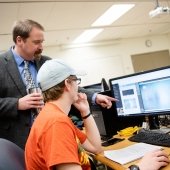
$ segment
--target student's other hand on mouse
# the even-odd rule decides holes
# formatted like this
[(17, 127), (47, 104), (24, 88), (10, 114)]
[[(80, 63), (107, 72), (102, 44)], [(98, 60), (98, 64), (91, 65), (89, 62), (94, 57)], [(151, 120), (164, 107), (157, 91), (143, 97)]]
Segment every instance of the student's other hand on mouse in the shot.
[(141, 170), (158, 170), (162, 167), (167, 166), (170, 162), (170, 161), (167, 154), (163, 151), (161, 150), (155, 150), (157, 151), (150, 152), (144, 156), (141, 160), (138, 165), (140, 169)]

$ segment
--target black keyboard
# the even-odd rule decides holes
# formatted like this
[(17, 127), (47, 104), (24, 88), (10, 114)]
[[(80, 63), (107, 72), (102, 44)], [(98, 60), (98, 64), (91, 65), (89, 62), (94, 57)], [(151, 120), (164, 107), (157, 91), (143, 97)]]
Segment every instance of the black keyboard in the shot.
[(156, 145), (170, 147), (170, 135), (165, 133), (161, 133), (155, 132), (148, 130), (143, 130), (142, 128), (142, 130), (138, 132), (139, 133), (129, 138), (130, 141), (136, 142), (140, 142)]

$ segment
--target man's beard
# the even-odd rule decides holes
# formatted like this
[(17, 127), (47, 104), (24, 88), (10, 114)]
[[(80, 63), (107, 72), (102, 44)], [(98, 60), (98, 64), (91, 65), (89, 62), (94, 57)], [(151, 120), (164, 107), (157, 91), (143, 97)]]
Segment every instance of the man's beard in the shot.
[(40, 60), (41, 56), (42, 50), (39, 50), (34, 53), (34, 57), (36, 60)]

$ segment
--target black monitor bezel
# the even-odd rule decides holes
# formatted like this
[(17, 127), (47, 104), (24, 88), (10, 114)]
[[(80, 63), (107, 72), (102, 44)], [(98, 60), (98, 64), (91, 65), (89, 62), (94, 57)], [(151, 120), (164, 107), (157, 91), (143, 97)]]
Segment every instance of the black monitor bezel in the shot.
[[(87, 90), (91, 90), (98, 93), (101, 92), (102, 92), (102, 83), (100, 83), (102, 82), (93, 84), (87, 85), (82, 87)], [(98, 88), (99, 87), (101, 88)]]
[[(109, 83), (112, 97), (116, 97), (114, 96), (114, 92), (112, 86), (112, 81), (115, 80), (121, 79), (129, 77), (131, 77), (143, 74), (150, 73), (156, 71), (167, 69), (170, 69), (170, 66), (165, 66), (163, 67), (157, 68), (144, 71), (136, 73), (134, 73), (126, 75), (113, 78), (109, 79)], [(117, 115), (119, 117), (132, 117), (136, 116), (134, 117), (141, 116), (152, 116), (165, 115), (169, 115), (170, 113), (170, 111), (163, 111), (165, 112), (160, 111), (160, 113), (158, 110), (157, 112), (141, 113), (130, 114), (122, 115), (118, 115), (118, 112)], [(116, 103), (115, 106), (116, 108)], [(117, 113), (117, 108), (116, 111)]]

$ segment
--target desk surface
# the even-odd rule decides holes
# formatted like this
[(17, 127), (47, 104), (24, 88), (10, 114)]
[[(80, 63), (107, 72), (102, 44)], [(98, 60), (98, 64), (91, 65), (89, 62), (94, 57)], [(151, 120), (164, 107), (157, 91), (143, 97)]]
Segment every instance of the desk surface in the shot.
[[(132, 164), (135, 164), (140, 160), (136, 161), (123, 165), (121, 165), (113, 161), (108, 159), (109, 158), (104, 157), (103, 153), (97, 155), (95, 155), (94, 158), (104, 164), (113, 169), (120, 170), (124, 170), (129, 166)], [(125, 139), (125, 140), (115, 144), (107, 147), (102, 147), (105, 149), (103, 150), (119, 149), (133, 144), (136, 142), (132, 142), (127, 139)], [(170, 152), (170, 148), (167, 147), (163, 147), (166, 153), (169, 154)], [(170, 170), (170, 163), (167, 167), (161, 169), (164, 170)]]

